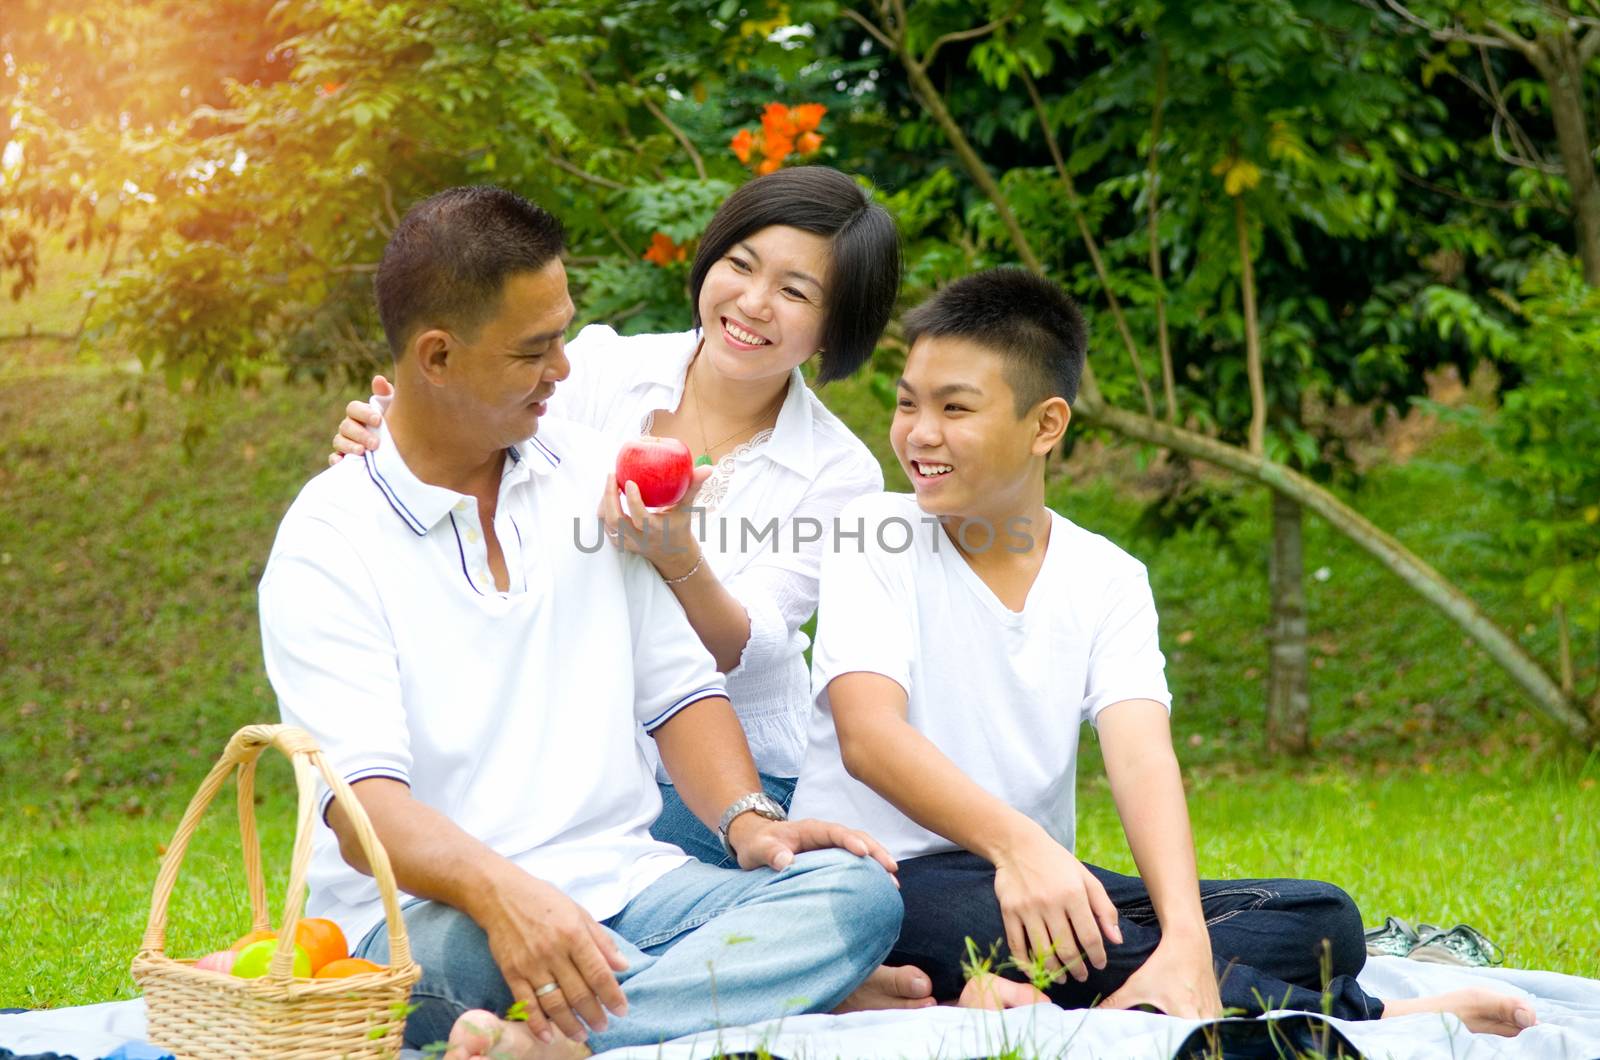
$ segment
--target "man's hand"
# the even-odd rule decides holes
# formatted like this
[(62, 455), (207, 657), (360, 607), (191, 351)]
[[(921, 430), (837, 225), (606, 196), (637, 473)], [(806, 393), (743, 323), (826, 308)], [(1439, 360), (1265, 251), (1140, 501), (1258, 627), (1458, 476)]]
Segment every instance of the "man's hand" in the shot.
[(1084, 958), (1098, 970), (1106, 966), (1104, 939), (1121, 943), (1117, 911), (1100, 882), (1068, 851), (1040, 830), (1036, 835), (995, 859), (995, 888), (1007, 934), (1007, 944), (1015, 961), (1043, 960), (1045, 967), (1056, 974), (1064, 969), (1081, 983), (1089, 978)]
[(1167, 1015), (1195, 1019), (1213, 1019), (1222, 1015), (1222, 1007), (1208, 938), (1194, 943), (1171, 936), (1164, 938), (1146, 962), (1116, 991), (1102, 1002), (1099, 1007), (1125, 1009), (1141, 1004), (1152, 1005)]
[(842, 849), (861, 857), (872, 857), (892, 874), (897, 871), (897, 864), (882, 845), (866, 833), (831, 822), (812, 819), (773, 821), (752, 811), (737, 816), (729, 825), (729, 838), (742, 869), (767, 867), (779, 872), (792, 863), (796, 854), (807, 851), (831, 848)]
[[(588, 1037), (579, 1020), (598, 1031), (607, 1027), (606, 1011), (625, 1017), (628, 1005), (614, 973), (629, 967), (608, 934), (583, 908), (555, 887), (516, 869), (499, 879), (499, 886), (470, 913), (486, 932), (492, 954), (516, 1001), (523, 1002), (530, 1031), (548, 1045), (556, 1039), (551, 1024), (575, 1042)], [(539, 996), (536, 991), (552, 982), (560, 988)]]

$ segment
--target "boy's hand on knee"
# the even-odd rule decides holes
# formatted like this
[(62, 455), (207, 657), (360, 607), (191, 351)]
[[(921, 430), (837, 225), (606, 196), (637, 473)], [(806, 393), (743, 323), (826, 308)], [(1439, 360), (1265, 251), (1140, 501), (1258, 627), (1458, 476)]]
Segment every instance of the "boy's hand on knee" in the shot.
[(1163, 939), (1149, 958), (1121, 987), (1101, 1003), (1100, 1007), (1126, 1009), (1142, 1004), (1148, 1004), (1171, 1016), (1194, 1019), (1213, 1019), (1221, 1016), (1222, 1008), (1209, 941), (1190, 943), (1175, 937)]
[(1100, 883), (1075, 857), (1041, 830), (996, 860), (995, 888), (1007, 934), (1007, 943), (1016, 962), (1041, 961), (1051, 973), (1067, 973), (1081, 983), (1089, 978), (1086, 962), (1099, 970), (1106, 966), (1105, 941), (1122, 942), (1116, 909)]
[(877, 861), (892, 875), (897, 869), (897, 864), (880, 843), (867, 833), (832, 822), (810, 819), (775, 821), (748, 812), (735, 819), (730, 826), (729, 839), (737, 855), (740, 868), (747, 869), (766, 867), (779, 872), (791, 865), (796, 855), (807, 851), (834, 848), (842, 849), (861, 857), (870, 857)]

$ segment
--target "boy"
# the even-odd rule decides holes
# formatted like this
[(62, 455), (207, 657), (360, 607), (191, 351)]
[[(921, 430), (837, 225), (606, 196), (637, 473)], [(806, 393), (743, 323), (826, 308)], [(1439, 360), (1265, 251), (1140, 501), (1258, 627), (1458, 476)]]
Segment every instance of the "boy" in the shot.
[[(1228, 1008), (1323, 1010), (1322, 960), (1329, 961), (1332, 1016), (1355, 1019), (1448, 1009), (1476, 1030), (1511, 1035), (1534, 1021), (1527, 1003), (1482, 990), (1385, 1004), (1355, 984), (1365, 954), (1359, 913), (1344, 892), (1325, 884), (1289, 880), (1199, 881), (1183, 790), (1168, 724), (1169, 705), (1152, 596), (1143, 566), (1103, 538), (1079, 528), (1044, 505), (1045, 459), (1066, 431), (1085, 356), (1085, 328), (1077, 308), (1056, 285), (1019, 270), (998, 268), (955, 282), (905, 318), (908, 354), (890, 440), (916, 494), (862, 497), (840, 515), (839, 546), (824, 562), (813, 680), (819, 706), (793, 812), (841, 820), (875, 834), (899, 863), (906, 917), (890, 963), (913, 963), (929, 974), (941, 1001), (959, 993), (968, 937), (1000, 967), (1036, 959), (1056, 974), (1047, 997), (1065, 1006), (1149, 1004), (1172, 1015), (1209, 1018)], [(1085, 864), (1072, 854), (1076, 739), (1085, 719), (1097, 727), (1111, 789), (1141, 877), (1123, 876)], [(1006, 1004), (1036, 999), (1032, 989), (1001, 983)]]

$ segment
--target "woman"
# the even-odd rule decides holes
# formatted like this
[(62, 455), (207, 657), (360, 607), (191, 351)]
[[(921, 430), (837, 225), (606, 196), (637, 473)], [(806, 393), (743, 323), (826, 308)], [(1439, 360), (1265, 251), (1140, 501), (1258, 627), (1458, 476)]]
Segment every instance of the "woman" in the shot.
[[(631, 483), (623, 505), (614, 477), (607, 483), (599, 511), (614, 545), (642, 553), (659, 570), (722, 672), (768, 794), (787, 808), (804, 752), (810, 693), (802, 626), (815, 612), (823, 541), (809, 527), (827, 528), (849, 499), (883, 489), (881, 469), (869, 451), (807, 388), (798, 366), (817, 355), (819, 383), (847, 377), (869, 358), (893, 309), (900, 273), (900, 246), (893, 219), (850, 178), (824, 166), (780, 170), (745, 184), (723, 203), (702, 236), (689, 279), (695, 331), (625, 337), (600, 324), (584, 328), (567, 349), (573, 369), (549, 403), (549, 414), (589, 424), (618, 442), (642, 433), (677, 438), (695, 454), (697, 487), (671, 511), (648, 512)], [(734, 865), (718, 838), (688, 810), (658, 766), (664, 808), (652, 834), (711, 864)], [(364, 402), (352, 402), (334, 440), (335, 460), (376, 446), (380, 412)], [(703, 523), (688, 514), (691, 506), (708, 511)], [(625, 517), (641, 532), (617, 533)], [(389, 384), (379, 376), (373, 391), (386, 393)]]

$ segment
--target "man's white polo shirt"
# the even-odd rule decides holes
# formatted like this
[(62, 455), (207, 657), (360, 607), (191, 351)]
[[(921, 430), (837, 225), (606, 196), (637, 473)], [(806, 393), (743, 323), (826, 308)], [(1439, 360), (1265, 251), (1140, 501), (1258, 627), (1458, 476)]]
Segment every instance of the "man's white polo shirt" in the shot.
[[(584, 427), (546, 418), (536, 438), (507, 451), (494, 527), (508, 567), (510, 592), (500, 593), (492, 581), (475, 500), (413, 476), (386, 426), (378, 450), (336, 465), (307, 484), (282, 521), (259, 591), (264, 657), (285, 722), (308, 729), (345, 780), (387, 776), (410, 784), (413, 795), (527, 871), (561, 889), (599, 919), (610, 917), (653, 881), (688, 860), (677, 848), (651, 839), (648, 829), (662, 806), (653, 775), (635, 739), (639, 724), (651, 730), (694, 702), (724, 693), (724, 682), (669, 589), (645, 561), (604, 544), (595, 514), (612, 453), (597, 434)], [(353, 943), (382, 918), (375, 883), (342, 862), (332, 830), (318, 824), (308, 911), (337, 920)]]

